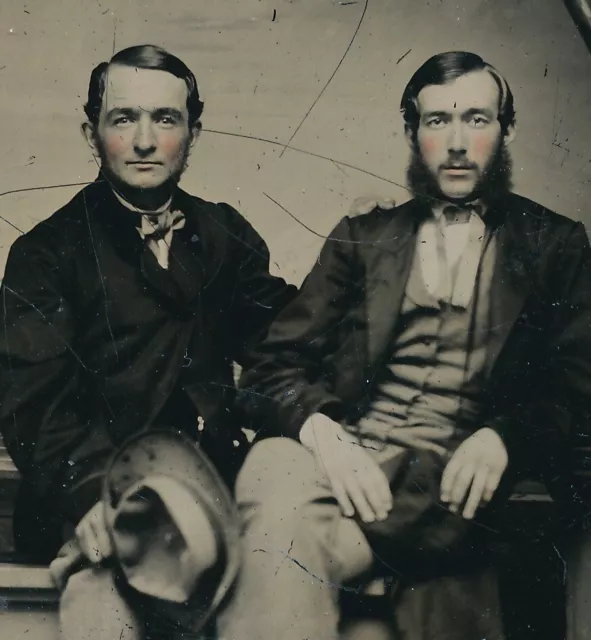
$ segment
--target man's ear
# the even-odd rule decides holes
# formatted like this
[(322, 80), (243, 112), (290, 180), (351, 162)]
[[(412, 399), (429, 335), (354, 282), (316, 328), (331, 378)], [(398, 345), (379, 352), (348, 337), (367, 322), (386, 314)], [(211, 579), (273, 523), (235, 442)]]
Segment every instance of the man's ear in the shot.
[(191, 137), (190, 148), (192, 148), (196, 143), (201, 133), (202, 128), (202, 124), (201, 121), (197, 121), (193, 126), (191, 129)]
[(416, 132), (409, 124), (405, 124), (404, 132), (405, 134), (405, 138), (409, 147), (414, 150), (416, 143)]
[(509, 125), (506, 132), (504, 136), (504, 141), (506, 145), (510, 144), (515, 140), (517, 133), (516, 125)]
[(100, 154), (96, 139), (96, 131), (94, 126), (91, 122), (87, 121), (81, 125), (81, 131), (95, 158), (99, 158)]

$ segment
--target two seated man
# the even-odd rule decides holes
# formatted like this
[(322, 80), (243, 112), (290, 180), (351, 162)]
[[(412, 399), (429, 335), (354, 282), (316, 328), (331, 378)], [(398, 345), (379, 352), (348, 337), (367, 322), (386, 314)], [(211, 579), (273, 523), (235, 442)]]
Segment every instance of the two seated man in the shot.
[[(193, 631), (216, 609), (219, 638), (230, 640), (338, 638), (338, 594), (350, 581), (381, 572), (399, 576), (393, 603), (400, 638), (504, 639), (495, 568), (487, 559), (488, 521), (522, 474), (537, 473), (564, 504), (577, 493), (568, 463), (571, 435), (586, 419), (591, 391), (591, 252), (584, 227), (512, 192), (509, 146), (515, 135), (514, 97), (504, 77), (474, 53), (446, 52), (424, 62), (408, 83), (400, 104), (412, 157), (407, 171), (412, 200), (394, 208), (377, 207), (342, 219), (326, 241), (318, 259), (299, 291), (269, 273), (269, 253), (263, 240), (235, 209), (188, 195), (178, 184), (200, 131), (203, 106), (193, 73), (177, 58), (153, 45), (125, 49), (92, 71), (83, 132), (100, 166), (99, 178), (11, 247), (2, 288), (3, 333), (0, 342), (0, 428), (23, 478), (16, 521), (22, 547), (34, 522), (43, 523), (47, 557), (59, 554), (51, 566), (62, 593), (60, 615), (62, 638), (143, 638), (159, 620), (134, 590), (139, 574), (123, 570), (122, 522), (109, 517), (113, 461), (132, 436), (170, 426), (183, 433), (214, 466), (207, 473), (233, 492), (242, 534), (233, 542), (214, 528), (224, 521), (204, 497), (182, 513), (172, 504), (187, 493), (169, 494), (170, 483), (147, 483), (184, 538), (183, 553), (152, 542), (142, 547), (147, 574), (156, 550), (177, 561), (181, 583), (190, 564), (195, 591), (228, 572), (214, 570), (236, 556), (225, 545), (238, 544), (241, 556), (222, 598), (205, 596)], [(196, 602), (190, 588), (161, 615), (183, 627), (188, 602)], [(144, 584), (142, 597), (166, 599), (153, 575)], [(258, 430), (257, 442), (250, 451), (241, 429), (246, 423)], [(234, 361), (244, 368), (239, 393), (231, 380)], [(138, 517), (138, 502), (128, 495), (128, 517)]]

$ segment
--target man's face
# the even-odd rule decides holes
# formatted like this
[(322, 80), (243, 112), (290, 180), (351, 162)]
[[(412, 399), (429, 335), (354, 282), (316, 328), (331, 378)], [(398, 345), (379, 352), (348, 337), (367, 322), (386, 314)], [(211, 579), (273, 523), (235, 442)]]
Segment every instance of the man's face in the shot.
[(418, 94), (418, 103), (420, 118), (417, 133), (416, 144), (424, 166), (431, 175), (442, 197), (454, 201), (469, 200), (478, 190), (485, 178), (486, 172), (497, 154), (502, 143), (501, 127), (498, 120), (499, 94), (498, 86), (488, 71), (483, 70), (466, 74), (444, 85), (429, 85)]
[(164, 71), (136, 68), (120, 65), (114, 65), (109, 68), (98, 126), (94, 132), (94, 145), (101, 158), (102, 168), (123, 186), (134, 189), (149, 190), (159, 188), (171, 180), (177, 182), (183, 171), (194, 136), (188, 125), (187, 87), (184, 81)]

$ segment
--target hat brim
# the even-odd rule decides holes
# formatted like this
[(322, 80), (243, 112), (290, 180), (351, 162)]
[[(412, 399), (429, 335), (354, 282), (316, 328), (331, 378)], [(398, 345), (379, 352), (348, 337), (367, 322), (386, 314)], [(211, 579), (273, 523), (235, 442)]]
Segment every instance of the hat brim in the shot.
[(207, 594), (200, 587), (184, 604), (162, 601), (153, 603), (192, 632), (203, 627), (220, 605), (234, 583), (240, 567), (240, 521), (238, 512), (229, 490), (214, 466), (198, 445), (181, 432), (175, 430), (159, 429), (136, 434), (126, 441), (113, 455), (107, 466), (103, 484), (103, 500), (106, 512), (106, 523), (111, 522), (119, 500), (126, 490), (143, 479), (153, 475), (167, 476), (180, 482), (195, 496), (195, 500), (205, 508), (224, 560), (223, 571), (217, 573), (215, 582), (207, 581)]

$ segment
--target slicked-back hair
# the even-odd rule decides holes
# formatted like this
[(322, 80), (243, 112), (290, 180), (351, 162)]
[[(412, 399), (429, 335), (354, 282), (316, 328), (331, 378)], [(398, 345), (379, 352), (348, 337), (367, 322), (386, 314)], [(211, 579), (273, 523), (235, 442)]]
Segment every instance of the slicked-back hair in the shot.
[(462, 76), (472, 72), (484, 70), (490, 73), (499, 88), (499, 103), (498, 118), (503, 136), (507, 134), (509, 128), (515, 124), (515, 111), (513, 94), (505, 78), (492, 66), (476, 54), (462, 51), (451, 51), (438, 54), (427, 60), (412, 76), (403, 93), (400, 106), (406, 125), (415, 138), (420, 120), (418, 101), (419, 94), (426, 86), (447, 84)]
[(87, 103), (83, 107), (89, 121), (96, 127), (98, 122), (106, 86), (108, 69), (112, 65), (122, 65), (142, 69), (158, 70), (167, 72), (184, 81), (188, 90), (187, 100), (188, 118), (189, 127), (200, 126), (199, 121), (203, 111), (204, 104), (200, 99), (196, 78), (191, 70), (180, 59), (159, 46), (147, 44), (130, 47), (117, 52), (108, 62), (103, 62), (93, 69), (89, 83)]

